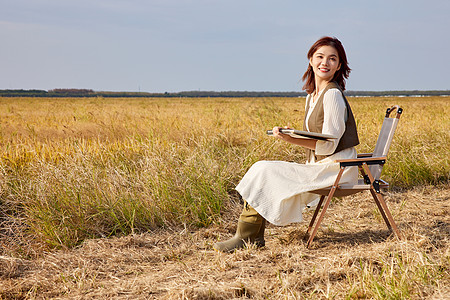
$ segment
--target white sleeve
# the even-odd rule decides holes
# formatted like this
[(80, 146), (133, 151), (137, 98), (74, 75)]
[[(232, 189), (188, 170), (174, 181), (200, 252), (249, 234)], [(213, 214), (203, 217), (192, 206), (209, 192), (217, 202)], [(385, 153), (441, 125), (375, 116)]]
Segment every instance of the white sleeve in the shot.
[(345, 130), (345, 124), (347, 115), (346, 112), (346, 107), (344, 99), (340, 90), (334, 88), (327, 91), (324, 95), (323, 101), (324, 117), (324, 121), (322, 129), (322, 133), (332, 135), (338, 137), (337, 139), (330, 141), (317, 141), (315, 151), (316, 155), (329, 155), (333, 154)]

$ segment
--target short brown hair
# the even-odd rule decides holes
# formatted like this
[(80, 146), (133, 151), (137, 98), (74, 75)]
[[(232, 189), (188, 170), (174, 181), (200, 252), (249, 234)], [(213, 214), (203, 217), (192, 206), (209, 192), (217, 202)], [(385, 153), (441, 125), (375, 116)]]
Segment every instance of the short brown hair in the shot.
[[(310, 60), (314, 54), (320, 47), (325, 46), (331, 46), (337, 50), (339, 58), (340, 68), (336, 72), (332, 80), (338, 84), (343, 92), (345, 89), (345, 79), (348, 78), (351, 70), (348, 65), (346, 54), (343, 45), (337, 38), (325, 36), (316, 41), (311, 47), (307, 54), (308, 60)], [(302, 81), (305, 82), (302, 89), (308, 93), (312, 93), (315, 89), (315, 82), (314, 73), (311, 65), (309, 64), (306, 71), (302, 77)]]

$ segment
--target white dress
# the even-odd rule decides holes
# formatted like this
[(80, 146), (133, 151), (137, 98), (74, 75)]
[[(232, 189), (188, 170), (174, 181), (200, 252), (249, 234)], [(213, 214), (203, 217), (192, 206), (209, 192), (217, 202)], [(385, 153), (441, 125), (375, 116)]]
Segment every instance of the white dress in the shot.
[[(356, 149), (352, 147), (336, 153), (320, 161), (303, 164), (281, 161), (260, 161), (254, 164), (243, 177), (236, 189), (247, 202), (263, 217), (269, 222), (276, 225), (286, 225), (290, 223), (302, 221), (302, 211), (308, 204), (317, 203), (319, 196), (308, 192), (310, 191), (331, 186), (334, 182), (339, 171), (339, 164), (334, 160), (356, 158)], [(346, 106), (341, 93), (338, 89), (329, 89), (323, 96), (324, 118), (322, 133), (341, 137), (345, 129)], [(335, 142), (317, 141), (315, 152), (319, 155), (328, 155), (334, 152), (339, 142), (338, 138)], [(353, 183), (357, 181), (358, 172), (357, 167), (350, 167), (345, 170), (341, 178), (341, 183)], [(310, 102), (309, 113), (314, 109), (315, 103)]]

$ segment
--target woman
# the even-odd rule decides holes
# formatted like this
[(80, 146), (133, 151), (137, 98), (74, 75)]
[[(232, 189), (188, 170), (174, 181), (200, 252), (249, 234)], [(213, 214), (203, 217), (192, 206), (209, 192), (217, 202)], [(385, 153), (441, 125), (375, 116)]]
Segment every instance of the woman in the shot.
[[(305, 83), (303, 89), (307, 91), (304, 126), (303, 130), (331, 135), (338, 138), (330, 141), (325, 141), (310, 139), (297, 139), (280, 132), (281, 127), (273, 127), (273, 133), (275, 137), (293, 144), (304, 146), (307, 150), (307, 164), (278, 161), (261, 161), (254, 164), (244, 176), (236, 188), (245, 201), (244, 208), (239, 218), (235, 236), (229, 240), (215, 244), (214, 248), (219, 251), (228, 252), (242, 247), (247, 243), (254, 243), (258, 247), (265, 246), (264, 233), (266, 220), (275, 225), (286, 225), (290, 223), (302, 221), (302, 210), (313, 201), (318, 199), (317, 195), (309, 192), (318, 189), (331, 186), (334, 182), (339, 171), (339, 165), (335, 160), (342, 159), (356, 158), (356, 151), (354, 147), (359, 144), (355, 121), (350, 107), (343, 93), (345, 89), (345, 80), (350, 73), (344, 48), (338, 39), (330, 37), (323, 37), (314, 43), (308, 52), (309, 66), (302, 78)], [(352, 167), (344, 172), (340, 182), (355, 182), (357, 178), (357, 167)]]

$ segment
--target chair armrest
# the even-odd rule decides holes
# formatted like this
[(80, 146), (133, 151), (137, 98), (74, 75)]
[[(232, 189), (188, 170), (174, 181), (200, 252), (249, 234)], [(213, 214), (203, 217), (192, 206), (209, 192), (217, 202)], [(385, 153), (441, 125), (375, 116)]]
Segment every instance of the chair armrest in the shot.
[(368, 165), (381, 165), (385, 164), (386, 160), (386, 157), (366, 157), (364, 158), (348, 159), (336, 160), (336, 162), (340, 163), (340, 167), (354, 166), (358, 166), (363, 164), (364, 162)]
[(370, 157), (374, 156), (373, 155), (373, 153), (359, 153), (358, 155), (357, 153), (357, 158)]

